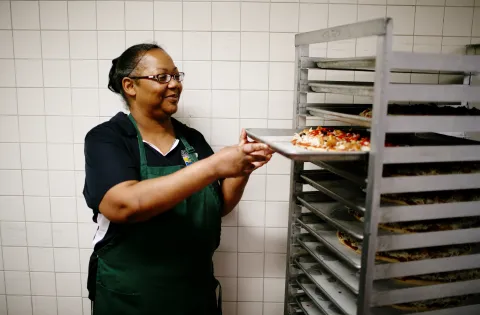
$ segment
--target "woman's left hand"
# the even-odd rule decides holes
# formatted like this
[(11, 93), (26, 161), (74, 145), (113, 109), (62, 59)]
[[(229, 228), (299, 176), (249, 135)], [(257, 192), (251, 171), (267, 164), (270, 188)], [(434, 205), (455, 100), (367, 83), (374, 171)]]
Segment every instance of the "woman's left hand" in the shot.
[[(261, 167), (270, 161), (271, 158), (274, 153), (273, 149), (267, 148), (269, 149), (254, 152), (250, 154), (255, 155), (260, 155), (267, 156), (267, 159), (263, 161), (253, 162), (251, 163), (255, 166), (254, 170), (255, 170)], [(247, 137), (247, 135), (245, 129), (242, 129), (239, 141), (239, 146), (245, 145), (245, 144), (249, 143), (253, 143), (256, 141), (249, 141)]]

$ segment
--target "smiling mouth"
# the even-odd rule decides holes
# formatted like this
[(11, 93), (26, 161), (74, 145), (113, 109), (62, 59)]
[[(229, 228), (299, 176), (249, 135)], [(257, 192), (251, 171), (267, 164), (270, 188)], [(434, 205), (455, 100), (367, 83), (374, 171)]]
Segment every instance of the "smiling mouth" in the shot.
[(172, 101), (177, 101), (179, 100), (179, 96), (177, 95), (168, 95), (170, 96), (166, 96), (165, 98)]

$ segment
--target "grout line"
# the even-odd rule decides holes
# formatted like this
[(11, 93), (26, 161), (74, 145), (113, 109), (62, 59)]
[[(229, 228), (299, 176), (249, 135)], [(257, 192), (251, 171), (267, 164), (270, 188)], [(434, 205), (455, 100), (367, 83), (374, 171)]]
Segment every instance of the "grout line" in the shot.
[[(241, 56), (242, 20), (242, 6), (243, 2), (238, 2), (239, 8), (239, 26), (238, 30), (239, 38), (239, 56), (238, 60), (239, 70), (239, 83), (238, 88), (239, 98), (238, 117), (239, 125), (241, 128), (241, 108), (242, 104), (241, 99), (242, 99), (241, 86), (241, 81), (242, 77), (241, 73), (242, 65)], [(236, 264), (236, 295), (237, 293), (236, 299), (237, 301), (235, 305), (235, 310), (237, 315), (238, 315), (238, 285), (239, 269), (240, 271), (239, 264), (240, 259), (239, 246), (239, 227), (238, 218), (240, 202), (242, 202), (242, 198), (238, 203), (234, 209), (236, 218), (236, 251), (235, 249), (237, 263)], [(213, 57), (213, 49), (212, 51), (212, 59)], [(213, 39), (212, 44), (213, 46)]]
[[(16, 70), (17, 66), (15, 56), (14, 34), (13, 23), (12, 2), (8, 2), (10, 3), (10, 11), (12, 39), (12, 45), (14, 61), (14, 75), (16, 96), (17, 114), (17, 126), (19, 137), (19, 141), (20, 163), (20, 167), (22, 169), (21, 152), (20, 131), (20, 127), (18, 99), (18, 80)], [(27, 262), (29, 279), (30, 299), (30, 304), (33, 311), (33, 304), (31, 294), (31, 283), (28, 248), (27, 228), (26, 221), (22, 222), (25, 228), (25, 239), (27, 251)], [(24, 208), (24, 217), (26, 218), (24, 197), (23, 194), (24, 194), (23, 171), (24, 170), (20, 169), (21, 178), (22, 186), (22, 201)], [(6, 282), (5, 275), (5, 271), (3, 269), (5, 291), (6, 297), (7, 315), (8, 313), (8, 303)], [(3, 249), (5, 247), (2, 243), (2, 256), (4, 268), (5, 269), (5, 257)], [(40, 22), (40, 9), (39, 11), (39, 24)], [(43, 69), (43, 62), (42, 67)]]
[[(264, 63), (269, 62), (274, 64), (279, 63), (295, 63), (291, 61), (271, 61), (265, 60), (261, 61), (255, 60), (243, 60), (243, 61), (232, 59), (229, 60), (225, 59), (215, 59), (209, 58), (211, 59), (184, 60), (186, 61), (197, 62), (208, 62), (212, 61), (217, 62), (236, 62), (241, 63), (239, 62), (256, 63)], [(64, 59), (42, 58), (44, 59), (36, 58), (15, 58), (17, 60), (36, 60), (63, 61), (67, 61), (70, 59)], [(81, 58), (83, 59), (72, 59), (78, 61), (112, 61), (110, 59)], [(74, 89), (91, 89), (94, 87), (83, 87), (79, 86)], [(64, 86), (49, 86), (48, 88), (67, 88)], [(38, 88), (38, 86), (22, 86), (22, 88)], [(0, 57), (0, 60), (12, 60), (13, 58), (4, 58)], [(455, 36), (458, 38), (470, 39), (470, 36), (466, 37)], [(227, 88), (218, 88), (218, 90), (230, 90)], [(442, 37), (440, 36), (422, 36), (425, 37)], [(271, 33), (274, 34), (290, 34), (288, 33)], [(196, 33), (210, 33), (208, 32), (193, 32)], [(120, 32), (118, 31), (104, 31), (107, 32)], [(401, 36), (410, 36), (408, 35), (398, 35)], [(232, 90), (240, 90), (238, 89), (229, 89)], [(181, 62), (183, 60), (176, 60)], [(202, 89), (200, 88), (193, 88), (196, 89)], [(231, 33), (236, 33), (235, 31)], [(417, 37), (422, 37), (421, 35)]]
[[(327, 43), (323, 43), (319, 44), (321, 45), (325, 44), (325, 58), (329, 58), (329, 46), (331, 42), (325, 42)], [(330, 4), (327, 4), (327, 28), (331, 26), (329, 24), (330, 22)], [(322, 93), (321, 100), (325, 103), (327, 103), (327, 93)], [(323, 79), (327, 81), (327, 76), (328, 70), (324, 70), (323, 73), (324, 71)], [(310, 52), (312, 45), (308, 45), (308, 56), (311, 57)], [(307, 104), (308, 102), (308, 95), (307, 93), (306, 98)], [(325, 121), (323, 118), (323, 123), (324, 125)], [(308, 78), (308, 71), (307, 73), (307, 80)], [(296, 68), (297, 70), (297, 66), (296, 64)], [(301, 69), (300, 72), (301, 74)]]
[[(68, 61), (70, 69), (70, 84), (69, 88), (70, 92), (70, 113), (72, 128), (72, 139), (74, 136), (74, 123), (73, 119), (75, 115), (74, 114), (73, 104), (72, 81), (72, 59), (71, 40), (71, 36), (70, 22), (67, 27), (68, 27)], [(75, 211), (76, 216), (77, 242), (77, 250), (79, 259), (78, 264), (81, 272), (80, 264), (81, 266), (80, 249), (78, 226), (77, 197), (76, 195), (77, 187), (76, 189), (75, 170), (75, 141), (72, 141), (73, 161), (73, 177), (74, 181), (73, 185), (74, 189)], [(55, 249), (59, 247), (53, 246), (53, 239), (52, 242), (53, 252), (54, 258), (53, 262), (54, 266), (55, 280), (56, 285), (57, 274), (61, 274), (63, 272), (57, 272), (55, 264)], [(82, 315), (84, 312), (83, 306), (82, 287), (83, 287), (81, 274), (80, 277), (80, 299), (82, 311)], [(95, 0), (95, 27), (97, 22), (97, 4)], [(97, 56), (98, 58), (98, 30), (95, 34), (97, 45)], [(58, 312), (58, 296), (57, 286), (55, 285), (56, 294), (57, 300), (57, 314)], [(69, 14), (68, 5), (67, 1), (67, 21), (70, 21)], [(99, 63), (97, 58), (97, 79), (98, 81), (98, 69)], [(99, 96), (99, 89), (97, 86), (97, 101)], [(53, 217), (52, 219), (52, 239), (53, 237)], [(70, 248), (75, 249), (75, 246)]]
[[(73, 166), (74, 194), (73, 198), (75, 202), (74, 204), (75, 210), (77, 238), (77, 247), (75, 248), (77, 251), (79, 259), (79, 270), (81, 273), (81, 259), (80, 250), (79, 231), (78, 216), (76, 186), (77, 184), (75, 177), (76, 166), (75, 165), (75, 144), (74, 140), (72, 144), (73, 158)], [(71, 111), (72, 137), (74, 137), (74, 111), (73, 104), (72, 81), (72, 77), (71, 64), (72, 60), (71, 55), (72, 54), (71, 47), (71, 35), (70, 24), (68, 24), (69, 57), (70, 71), (70, 98), (71, 102), (70, 109)], [(83, 286), (82, 277), (80, 273), (80, 299), (82, 311), (82, 315), (85, 313), (83, 299)], [(97, 7), (97, 3), (95, 0), (95, 29), (97, 29), (97, 16), (98, 12)], [(97, 82), (99, 79), (99, 75), (98, 71), (99, 67), (99, 62), (97, 58), (96, 64)], [(98, 31), (95, 31), (97, 48), (97, 56), (98, 58)], [(99, 102), (99, 86), (97, 83), (97, 101)], [(69, 21), (69, 14), (67, 8), (67, 21)], [(57, 293), (57, 309), (58, 307), (58, 291)], [(101, 104), (98, 102), (98, 111)], [(55, 274), (60, 273), (56, 271), (55, 267)], [(55, 255), (55, 247), (53, 250)], [(53, 227), (52, 229), (52, 236), (53, 234)]]
[(211, 72), (210, 77), (210, 118), (209, 116), (210, 124), (210, 129), (209, 133), (210, 133), (209, 137), (210, 143), (212, 143), (213, 133), (213, 97), (214, 92), (213, 83), (213, 67), (213, 41), (212, 37), (213, 29), (213, 3), (214, 2), (210, 1), (210, 32), (209, 30), (210, 36), (210, 72)]
[[(355, 38), (355, 42), (354, 47), (353, 56), (357, 57), (358, 42), (359, 38)], [(359, 22), (359, 6), (358, 2), (354, 5), (356, 5), (356, 22)], [(354, 71), (356, 70), (352, 71), (353, 77), (353, 81), (356, 82), (356, 75), (358, 71)], [(356, 104), (356, 97), (355, 94), (352, 98), (352, 104)], [(386, 12), (386, 8), (385, 6), (385, 10)]]
[[(268, 177), (267, 166), (265, 166), (265, 174), (261, 175), (265, 177), (264, 189), (265, 188), (263, 199), (264, 214), (263, 235), (263, 251), (262, 282), (262, 305), (261, 314), (263, 315), (264, 311), (263, 303), (265, 302), (265, 280), (266, 258), (266, 248), (267, 244), (266, 239), (266, 232), (267, 230), (265, 224), (266, 209), (267, 197), (267, 188)], [(267, 86), (268, 90), (267, 97), (267, 129), (270, 118), (270, 92), (271, 94), (270, 80), (271, 66), (270, 57), (272, 49), (271, 40), (271, 29), (272, 7), (272, 2), (270, 2), (268, 12), (269, 16), (268, 33), (268, 63), (267, 69), (268, 73), (267, 80)], [(300, 14), (298, 11), (298, 20), (300, 20), (299, 16)]]
[[(181, 29), (182, 30), (178, 31), (180, 33), (181, 47), (181, 60), (182, 68), (181, 70), (185, 72), (185, 64), (184, 59), (185, 61), (184, 54), (184, 4), (183, 0), (180, 1), (181, 5), (181, 16), (182, 20)], [(189, 117), (186, 116), (185, 107), (185, 96), (183, 96), (183, 102), (182, 115), (185, 120), (185, 124), (190, 127), (190, 121)], [(184, 89), (182, 89), (182, 95), (184, 90)], [(184, 82), (183, 83), (182, 88), (183, 88)]]
[[(53, 264), (53, 272), (55, 276), (55, 282), (56, 284), (56, 277), (55, 270), (56, 272), (55, 257), (55, 250), (53, 247), (54, 242), (53, 237), (52, 207), (51, 204), (50, 179), (49, 154), (48, 155), (47, 126), (47, 117), (45, 107), (45, 69), (43, 59), (43, 50), (41, 50), (42, 74), (42, 80), (44, 99), (44, 110), (45, 132), (45, 147), (47, 156), (46, 161), (47, 182), (48, 188), (48, 196), (44, 196), (48, 198), (50, 219), (48, 223), (52, 232), (51, 235), (52, 246)], [(58, 314), (58, 296), (57, 287), (55, 284), (55, 297), (56, 300), (55, 307)], [(40, 9), (39, 7), (40, 35), (40, 40), (41, 46), (43, 43), (41, 23)], [(33, 295), (31, 291), (30, 293), (32, 304), (32, 311), (33, 309)], [(67, 22), (68, 20), (68, 2), (67, 4)], [(70, 60), (69, 63), (69, 70), (71, 74)], [(29, 267), (29, 274), (31, 275), (30, 265)], [(30, 276), (30, 284), (33, 282)], [(69, 49), (70, 52), (70, 46)]]
[[(156, 30), (157, 32), (161, 32), (182, 33), (182, 30), (172, 30), (166, 29), (164, 30)], [(42, 31), (57, 32), (66, 31), (69, 29), (42, 29)], [(295, 34), (299, 32), (281, 31), (270, 31), (270, 33), (274, 34), (293, 33)], [(261, 30), (262, 31), (246, 30), (241, 30), (241, 32), (248, 33), (264, 33), (267, 31)], [(214, 30), (214, 32), (225, 33), (240, 32), (235, 30)], [(97, 31), (99, 30), (85, 29), (73, 29), (74, 31), (83, 32), (88, 32)], [(106, 29), (101, 31), (112, 32), (116, 32), (125, 31), (125, 29)], [(207, 30), (183, 30), (189, 32), (212, 32)], [(19, 29), (16, 31), (26, 31), (24, 32), (33, 31), (39, 31), (39, 29), (27, 29)], [(300, 4), (313, 5), (328, 5), (323, 3), (302, 3)], [(149, 32), (152, 30), (147, 30), (128, 30), (134, 32)], [(59, 60), (66, 60), (67, 58), (60, 58), (46, 58), (44, 59)], [(449, 37), (468, 37), (470, 36), (455, 35), (453, 36), (446, 36)], [(12, 31), (12, 29), (1, 29), (0, 27), (0, 31)], [(411, 35), (400, 34), (396, 34), (396, 36), (409, 36)], [(423, 36), (430, 37), (433, 35), (415, 35), (421, 37)], [(467, 7), (447, 7), (450, 8), (469, 8)], [(20, 59), (39, 59), (37, 58), (17, 58)], [(430, 8), (430, 7), (434, 8), (434, 6), (420, 6), (423, 7)], [(285, 4), (287, 3), (281, 2), (274, 2), (280, 4)], [(478, 7), (470, 7), (472, 10)], [(1, 59), (12, 59), (10, 58), (0, 58)], [(33, 0), (23, 0), (31, 2)], [(248, 2), (251, 3), (259, 3), (257, 2)], [(105, 1), (112, 1), (110, 0), (102, 0)], [(440, 37), (442, 35), (435, 35)], [(437, 8), (442, 6), (436, 6)], [(297, 4), (295, 3), (289, 3), (292, 4)], [(93, 0), (86, 0), (91, 1)]]
[[(474, 26), (475, 16), (475, 12), (476, 10), (480, 10), (480, 7), (472, 7), (472, 21), (470, 31), (470, 37), (471, 41), (473, 37)], [(475, 1), (474, 4), (475, 6)]]
[[(443, 44), (445, 36), (443, 34), (444, 29), (445, 25), (446, 6), (446, 5), (446, 1), (443, 9), (442, 26), (442, 36), (440, 50), (440, 54), (443, 54)], [(437, 84), (440, 84), (440, 74), (438, 75)], [(472, 24), (473, 22), (473, 17), (472, 19)], [(415, 20), (414, 21), (415, 23)]]
[[(14, 62), (14, 73), (15, 87), (16, 107), (17, 111), (16, 115), (17, 119), (17, 130), (19, 137), (20, 141), (20, 125), (18, 113), (19, 113), (18, 106), (18, 96), (17, 81), (16, 70), (15, 53), (15, 49), (13, 31), (13, 20), (12, 5), (10, 0), (8, 3), (10, 11), (10, 24), (11, 28), (12, 46)], [(3, 285), (5, 294), (5, 304), (7, 315), (8, 315), (9, 311), (8, 305), (7, 290), (5, 270), (2, 270), (4, 281)], [(4, 248), (3, 243), (4, 242), (0, 242), (2, 249), (2, 261), (3, 269), (5, 269), (5, 259), (3, 248)], [(20, 171), (22, 186), (22, 194), (23, 192), (23, 172), (21, 169)], [(22, 195), (22, 202), (24, 209), (24, 218), (25, 216), (25, 205), (24, 198)], [(21, 165), (21, 146), (19, 142), (20, 150), (20, 167)], [(27, 248), (27, 260), (28, 258), (28, 246)], [(26, 221), (25, 224), (25, 232), (26, 230)]]
[[(38, 32), (40, 37), (40, 58), (42, 73), (42, 85), (43, 101), (43, 105), (44, 115), (46, 114), (45, 107), (45, 72), (43, 58), (43, 41), (41, 23), (41, 12), (40, 3), (38, 0), (37, 4), (38, 8), (39, 28)], [(24, 209), (24, 213), (25, 221), (24, 223), (25, 227), (27, 250), (27, 261), (29, 281), (30, 297), (30, 302), (33, 313), (33, 311), (32, 281), (30, 263), (30, 259), (28, 249), (28, 236), (26, 216), (25, 202), (23, 197)], [(48, 149), (46, 140), (47, 136), (47, 132), (46, 119), (43, 115), (45, 123), (45, 145), (47, 156), (47, 171), (48, 169)], [(20, 164), (22, 176), (22, 186), (23, 184), (23, 167), (21, 159)], [(18, 106), (18, 96), (17, 99), (17, 113), (19, 113)], [(49, 179), (47, 176), (47, 183), (49, 186)], [(50, 214), (51, 212), (50, 200), (49, 199)], [(21, 155), (21, 146), (19, 142), (20, 148), (20, 157)], [(53, 244), (53, 232), (52, 234), (52, 246)], [(18, 84), (16, 81), (17, 90), (18, 92)], [(25, 194), (24, 187), (23, 187), (23, 194)], [(18, 118), (19, 122), (19, 130), (20, 128), (20, 121)], [(48, 187), (49, 191), (50, 194), (50, 187)], [(12, 18), (12, 24), (13, 22), (13, 16)], [(15, 56), (15, 50), (14, 52), (14, 58)], [(12, 29), (13, 31), (13, 24)]]

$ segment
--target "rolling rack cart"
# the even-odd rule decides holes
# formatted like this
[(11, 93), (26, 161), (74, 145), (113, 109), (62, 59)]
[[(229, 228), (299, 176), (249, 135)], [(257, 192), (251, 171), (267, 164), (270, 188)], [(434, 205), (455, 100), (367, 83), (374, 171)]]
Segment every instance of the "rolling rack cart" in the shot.
[[(474, 244), (480, 243), (480, 228), (474, 227), (441, 231), (402, 234), (383, 230), (377, 226), (384, 223), (428, 220), (480, 216), (480, 199), (466, 200), (417, 205), (398, 205), (385, 203), (380, 197), (385, 194), (415, 193), (436, 191), (469, 190), (480, 189), (480, 173), (450, 174), (384, 177), (383, 169), (390, 164), (401, 165), (420, 163), (449, 162), (463, 163), (480, 160), (480, 142), (441, 134), (443, 132), (480, 132), (480, 116), (466, 115), (391, 115), (386, 111), (389, 103), (416, 103), (458, 104), (480, 101), (480, 88), (463, 84), (409, 84), (391, 83), (390, 73), (450, 73), (462, 76), (480, 72), (480, 56), (428, 54), (392, 51), (392, 36), (393, 20), (385, 18), (298, 34), (295, 39), (296, 57), (294, 129), (248, 129), (247, 133), (252, 139), (269, 144), (278, 153), (292, 160), (285, 304), (285, 314), (328, 315), (390, 315), (415, 313), (410, 309), (391, 307), (408, 303), (460, 296), (468, 296), (461, 303), (447, 304), (415, 314), (430, 315), (480, 315), (480, 280), (476, 278), (447, 283), (426, 285), (408, 284), (394, 279), (406, 277), (480, 268), (480, 252)], [(334, 120), (352, 125), (336, 127), (370, 135), (370, 152), (323, 152), (306, 150), (292, 145), (290, 141), (295, 133), (309, 127), (307, 123), (311, 117)], [(312, 44), (376, 36), (377, 43), (375, 56), (337, 59), (309, 57), (309, 48)], [(383, 252), (446, 246), (457, 246), (471, 244), (469, 253), (450, 257), (389, 263), (376, 261), (376, 253)], [(359, 115), (366, 105), (318, 104), (307, 102), (308, 93), (328, 93), (373, 97), (373, 118), (366, 118)], [(317, 69), (374, 72), (374, 82), (322, 81), (309, 80), (309, 72)], [(359, 252), (341, 244), (337, 236), (338, 230), (361, 244)], [(352, 211), (363, 214), (363, 221), (352, 217)], [(320, 167), (312, 170), (305, 167), (308, 161)], [(385, 141), (398, 143), (394, 146), (385, 146)]]
[[(465, 77), (465, 79), (464, 84), (468, 84), (480, 88), (480, 74), (476, 73), (478, 74), (472, 74), (468, 76)], [(480, 44), (471, 44), (473, 45), (468, 45), (466, 49), (466, 54), (469, 55), (480, 55)], [(465, 137), (469, 138), (473, 140), (480, 141), (480, 132), (467, 132), (466, 134), (465, 132)], [(480, 109), (480, 101), (476, 101), (478, 102), (473, 102), (468, 104), (469, 107), (473, 107), (478, 108)]]

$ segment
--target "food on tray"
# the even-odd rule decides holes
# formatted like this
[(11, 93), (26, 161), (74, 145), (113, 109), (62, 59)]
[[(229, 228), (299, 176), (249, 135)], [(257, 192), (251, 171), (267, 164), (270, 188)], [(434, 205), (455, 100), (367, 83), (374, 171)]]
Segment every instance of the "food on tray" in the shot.
[(315, 129), (311, 128), (309, 129), (305, 129), (301, 132), (294, 135), (291, 141), (293, 145), (303, 147), (309, 150), (321, 151), (325, 152), (332, 151), (370, 151), (370, 141), (368, 137), (362, 137), (360, 134), (331, 128), (326, 128), (318, 127)]
[(424, 163), (412, 165), (399, 164), (395, 164), (385, 165), (383, 175), (384, 177), (407, 176), (430, 175), (455, 174), (467, 174), (476, 173), (480, 172), (480, 162), (464, 162), (460, 163), (456, 162), (457, 163)]
[[(381, 223), (378, 225), (380, 229), (392, 232), (407, 234), (407, 233), (432, 232), (473, 228), (480, 227), (480, 216), (475, 217), (455, 218), (451, 218), (431, 220), (403, 222)], [(391, 262), (408, 261), (422, 259), (441, 258), (468, 254), (471, 250), (471, 245), (467, 244), (465, 245), (445, 246), (439, 247), (383, 252), (378, 252), (376, 256), (376, 260)], [(463, 281), (475, 279), (480, 279), (480, 269), (445, 272), (396, 278), (397, 281), (417, 285), (427, 285), (444, 283), (456, 281)], [(338, 231), (338, 236), (341, 243), (359, 253), (361, 250), (361, 243), (347, 234)], [(452, 199), (463, 199), (467, 197), (473, 197), (478, 195), (466, 195), (462, 196), (458, 193), (454, 193), (443, 198), (438, 197), (435, 201), (440, 202)], [(349, 213), (359, 221), (364, 221), (363, 213), (349, 208)], [(417, 199), (421, 199), (422, 193), (418, 193)], [(429, 199), (424, 197), (422, 203)], [(404, 194), (408, 196), (412, 194)]]
[(476, 279), (480, 279), (480, 269), (471, 269), (469, 270), (455, 271), (438, 273), (419, 275), (397, 278), (397, 280), (406, 283), (416, 285), (429, 285), (446, 283), (460, 281), (464, 281)]
[[(401, 250), (386, 252), (378, 252), (376, 256), (377, 260), (393, 263), (428, 259), (443, 258), (468, 254), (473, 248), (469, 245), (458, 245), (454, 246), (450, 246), (434, 247), (426, 249), (419, 249)], [(437, 273), (422, 275), (410, 276), (394, 279), (403, 283), (417, 285), (431, 285), (459, 281), (464, 281), (476, 279), (480, 279), (480, 269), (467, 270)], [(459, 306), (467, 300), (470, 296), (460, 296), (456, 297), (452, 297), (390, 305), (390, 307), (401, 310), (415, 312), (433, 310)], [(360, 254), (362, 246), (360, 242), (346, 233), (338, 231), (337, 236), (341, 243)]]
[[(474, 216), (476, 217), (452, 218), (440, 219), (434, 220), (416, 221), (380, 223), (378, 225), (380, 229), (393, 232), (406, 234), (410, 233), (427, 232), (442, 231), (462, 229), (473, 228), (480, 227), (480, 216)], [(348, 212), (359, 221), (363, 222), (364, 220), (363, 213), (357, 210), (349, 209)]]
[[(391, 263), (400, 262), (414, 261), (426, 259), (431, 259), (442, 258), (465, 255), (471, 252), (472, 248), (471, 244), (461, 244), (463, 245), (445, 246), (424, 248), (379, 252), (376, 253), (376, 259), (380, 261), (391, 262)], [(337, 237), (341, 243), (351, 249), (360, 254), (362, 247), (362, 242), (352, 237), (348, 234), (340, 231), (337, 231)]]
[[(462, 244), (460, 245), (442, 246), (436, 247), (412, 249), (380, 252), (376, 252), (376, 260), (390, 263), (414, 261), (428, 259), (444, 258), (465, 255), (471, 253), (473, 244)], [(427, 274), (395, 278), (395, 280), (405, 283), (417, 285), (428, 285), (445, 283), (457, 281), (463, 281), (476, 279), (480, 279), (480, 269), (471, 269), (469, 270), (453, 271), (447, 272)], [(360, 254), (362, 249), (362, 242), (343, 232), (338, 231), (337, 236), (340, 242), (345, 246)], [(452, 225), (440, 227), (439, 230), (452, 229)], [(404, 231), (406, 227), (402, 227), (401, 230)]]
[[(480, 109), (474, 108), (468, 108), (465, 106), (439, 106), (435, 104), (419, 104), (409, 105), (389, 104), (388, 109), (388, 115), (438, 115), (440, 116), (445, 115), (466, 116), (470, 116), (480, 115)], [(359, 115), (363, 117), (370, 118), (372, 117), (372, 109), (368, 108), (361, 112)]]
[(455, 297), (450, 297), (423, 301), (414, 302), (392, 305), (392, 307), (401, 310), (411, 312), (415, 312), (430, 311), (447, 308), (457, 307), (463, 304), (468, 298), (468, 296), (459, 296)]
[(370, 108), (368, 109), (366, 109), (359, 114), (360, 116), (368, 118), (372, 118), (372, 109)]
[(480, 190), (476, 189), (472, 189), (470, 190), (448, 191), (417, 192), (415, 193), (389, 194), (385, 194), (381, 196), (381, 201), (386, 204), (395, 205), (418, 205), (431, 204), (450, 203), (455, 202), (480, 201)]

